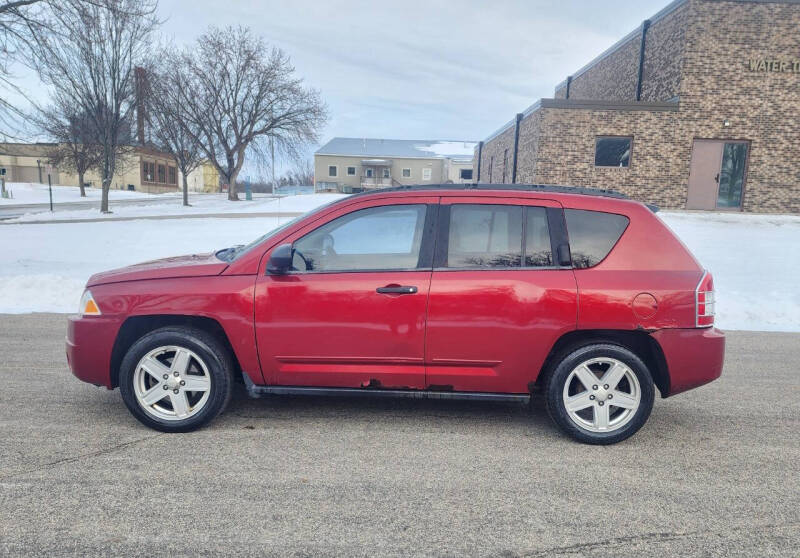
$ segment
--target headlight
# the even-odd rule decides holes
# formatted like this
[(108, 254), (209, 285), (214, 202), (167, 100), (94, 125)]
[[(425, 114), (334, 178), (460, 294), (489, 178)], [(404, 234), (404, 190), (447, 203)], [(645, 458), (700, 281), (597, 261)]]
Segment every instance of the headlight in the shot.
[(84, 292), (80, 302), (79, 309), (79, 314), (84, 316), (97, 315), (101, 315), (99, 308), (92, 295), (88, 289), (84, 291)]

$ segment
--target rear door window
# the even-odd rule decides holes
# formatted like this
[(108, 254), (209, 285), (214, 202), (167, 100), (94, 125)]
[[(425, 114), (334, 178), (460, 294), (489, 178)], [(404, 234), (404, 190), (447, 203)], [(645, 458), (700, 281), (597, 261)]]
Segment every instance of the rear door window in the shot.
[(449, 229), (448, 233), (446, 266), (450, 268), (490, 268), (553, 267), (553, 261), (547, 211), (544, 207), (491, 204), (452, 204), (449, 209)]
[(450, 223), (447, 259), (447, 268), (467, 268), (472, 267), (485, 268), (521, 267), (522, 251), (522, 229), (523, 211), (522, 207), (513, 205), (465, 204), (455, 204), (450, 207)]
[(525, 235), (524, 252), (525, 253), (524, 262), (524, 267), (549, 267), (554, 266), (551, 245), (551, 241), (546, 209), (543, 207), (526, 207)]
[(629, 224), (629, 219), (622, 215), (593, 211), (583, 210), (565, 209), (564, 213), (566, 220), (573, 266), (578, 269), (589, 268), (595, 266), (605, 259), (611, 250), (618, 241)]

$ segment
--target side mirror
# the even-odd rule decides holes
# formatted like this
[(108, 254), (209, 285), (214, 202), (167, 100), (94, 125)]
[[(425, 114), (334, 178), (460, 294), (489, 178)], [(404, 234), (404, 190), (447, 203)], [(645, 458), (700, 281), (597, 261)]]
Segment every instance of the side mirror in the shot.
[(289, 271), (292, 267), (293, 253), (293, 249), (291, 244), (284, 244), (275, 248), (271, 254), (267, 266), (267, 274), (282, 275)]
[(572, 262), (570, 249), (568, 244), (563, 243), (557, 246), (557, 264), (560, 266), (572, 266)]

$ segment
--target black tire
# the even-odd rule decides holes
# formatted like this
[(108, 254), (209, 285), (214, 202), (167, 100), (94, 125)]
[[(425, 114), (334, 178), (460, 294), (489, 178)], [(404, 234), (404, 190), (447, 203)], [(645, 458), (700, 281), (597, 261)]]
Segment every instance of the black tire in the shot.
[[(140, 422), (149, 427), (164, 432), (186, 432), (195, 430), (205, 425), (222, 412), (231, 398), (233, 387), (233, 372), (234, 368), (230, 354), (212, 335), (194, 328), (178, 326), (171, 326), (158, 329), (146, 334), (133, 344), (122, 360), (119, 377), (120, 390), (124, 401), (129, 410)], [(165, 420), (146, 412), (136, 397), (134, 385), (134, 374), (141, 359), (151, 351), (163, 346), (174, 346), (186, 348), (193, 352), (204, 361), (210, 378), (210, 386), (208, 399), (199, 411), (185, 419), (175, 420)]]
[[(544, 392), (548, 413), (556, 424), (565, 432), (578, 441), (589, 444), (602, 445), (613, 444), (626, 439), (634, 434), (642, 427), (649, 417), (653, 406), (655, 393), (652, 377), (646, 365), (638, 356), (623, 346), (607, 343), (596, 343), (569, 350), (558, 359), (547, 373)], [(639, 405), (625, 423), (617, 429), (606, 432), (597, 432), (580, 425), (569, 416), (564, 400), (565, 384), (572, 372), (582, 363), (597, 358), (612, 358), (626, 365), (635, 376), (638, 381), (640, 392)], [(624, 409), (614, 407), (614, 413), (619, 415)], [(609, 405), (607, 412), (611, 412)]]

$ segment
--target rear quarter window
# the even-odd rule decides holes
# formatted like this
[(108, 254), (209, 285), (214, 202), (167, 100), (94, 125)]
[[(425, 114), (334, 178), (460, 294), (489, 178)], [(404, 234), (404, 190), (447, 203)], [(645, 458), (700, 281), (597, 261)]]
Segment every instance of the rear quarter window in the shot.
[(602, 212), (584, 210), (564, 209), (572, 259), (573, 267), (579, 269), (594, 267), (607, 257), (611, 250), (616, 244), (629, 224), (629, 220), (626, 216)]

